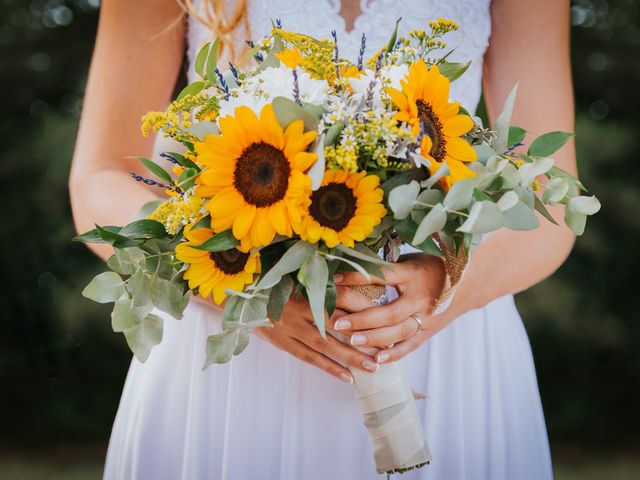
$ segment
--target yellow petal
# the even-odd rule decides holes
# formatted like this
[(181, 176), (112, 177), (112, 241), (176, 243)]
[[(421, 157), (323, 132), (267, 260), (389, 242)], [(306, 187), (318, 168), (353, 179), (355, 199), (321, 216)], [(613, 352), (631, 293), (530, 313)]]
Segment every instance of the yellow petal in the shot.
[(467, 115), (457, 115), (446, 119), (443, 123), (443, 131), (446, 136), (454, 137), (458, 137), (466, 133), (473, 128), (474, 123), (472, 119)]
[(466, 141), (459, 137), (453, 137), (451, 138), (447, 138), (446, 143), (446, 150), (447, 156), (460, 161), (466, 162), (475, 161), (477, 158), (477, 154), (475, 150)]
[[(233, 235), (236, 239), (240, 239), (246, 236), (253, 223), (254, 219), (256, 215), (256, 206), (248, 204), (238, 213), (233, 223), (233, 229), (232, 231)], [(233, 207), (237, 208), (237, 204)]]

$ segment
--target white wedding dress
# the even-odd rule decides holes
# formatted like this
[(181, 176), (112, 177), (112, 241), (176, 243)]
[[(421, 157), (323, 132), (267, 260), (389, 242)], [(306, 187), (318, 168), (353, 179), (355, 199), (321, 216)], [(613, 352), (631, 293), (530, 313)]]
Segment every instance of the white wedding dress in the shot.
[[(107, 480), (250, 480), (356, 480), (377, 478), (370, 443), (352, 387), (302, 362), (254, 336), (245, 352), (225, 365), (215, 365), (203, 371), (206, 337), (219, 329), (219, 312), (191, 301), (181, 321), (159, 312), (164, 318), (165, 336), (144, 365), (133, 359), (110, 440), (104, 476)], [(549, 448), (529, 342), (512, 296), (505, 296), (462, 316), (404, 359), (412, 387), (429, 395), (417, 404), (434, 460), (427, 467), (404, 474), (401, 479), (458, 480), (543, 480), (553, 478)], [(331, 29), (337, 29), (341, 56), (356, 58), (363, 31), (368, 37), (368, 56), (387, 41), (397, 17), (402, 16), (400, 32), (426, 27), (427, 21), (439, 17), (457, 20), (461, 29), (450, 36), (449, 45), (458, 47), (450, 58), (474, 62), (466, 74), (452, 85), (452, 98), (473, 110), (480, 99), (482, 62), (490, 35), (490, 0), (363, 0), (353, 31), (346, 31), (338, 0), (250, 0), (250, 24), (254, 40), (269, 32), (272, 19), (280, 18), (285, 28), (328, 39)], [(189, 29), (189, 54), (192, 61), (202, 42), (210, 40), (210, 33), (192, 18)]]

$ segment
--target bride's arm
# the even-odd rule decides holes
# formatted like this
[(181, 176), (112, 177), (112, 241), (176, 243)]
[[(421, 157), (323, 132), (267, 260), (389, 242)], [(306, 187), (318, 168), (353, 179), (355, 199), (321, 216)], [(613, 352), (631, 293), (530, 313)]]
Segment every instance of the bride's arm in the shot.
[[(474, 254), (467, 273), (449, 309), (441, 315), (429, 316), (430, 308), (442, 285), (442, 270), (432, 257), (420, 254), (408, 256), (391, 275), (400, 286), (401, 297), (386, 307), (376, 308), (342, 317), (357, 334), (364, 336), (365, 344), (382, 346), (396, 343), (395, 347), (385, 350), (389, 362), (404, 356), (465, 312), (480, 307), (501, 296), (525, 290), (551, 275), (566, 259), (574, 242), (574, 236), (568, 228), (541, 219), (540, 228), (529, 232), (519, 232), (503, 229), (485, 238)], [(574, 110), (569, 51), (569, 0), (540, 0), (536, 2), (521, 0), (494, 0), (492, 6), (492, 34), (484, 65), (484, 90), (490, 119), (495, 120), (507, 95), (515, 84), (520, 83), (512, 123), (527, 129), (535, 135), (554, 130), (574, 131)], [(557, 166), (576, 174), (575, 146), (571, 141), (554, 155)], [(417, 312), (424, 320), (424, 330), (415, 336), (417, 322), (406, 317)], [(563, 208), (549, 209), (562, 224)], [(343, 284), (353, 283), (354, 278), (345, 278)]]
[[(180, 8), (175, 0), (141, 1), (119, 0), (104, 0), (102, 4), (95, 48), (91, 64), (69, 183), (72, 210), (76, 228), (80, 233), (90, 229), (96, 225), (121, 225), (129, 222), (143, 204), (158, 197), (151, 189), (131, 179), (129, 170), (140, 170), (139, 162), (126, 157), (133, 154), (150, 156), (153, 146), (153, 137), (144, 138), (140, 132), (140, 117), (149, 110), (164, 110), (169, 102), (184, 54), (184, 24)], [(114, 252), (108, 244), (90, 244), (90, 248), (102, 258), (106, 258)]]

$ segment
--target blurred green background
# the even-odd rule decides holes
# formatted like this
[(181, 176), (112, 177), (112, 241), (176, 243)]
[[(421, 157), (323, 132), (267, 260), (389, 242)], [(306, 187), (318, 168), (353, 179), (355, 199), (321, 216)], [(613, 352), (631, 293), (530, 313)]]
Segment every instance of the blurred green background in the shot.
[[(3, 217), (0, 234), (4, 282), (0, 310), (0, 479), (99, 478), (107, 441), (131, 355), (123, 338), (110, 332), (109, 307), (95, 304), (81, 297), (80, 290), (103, 266), (83, 245), (70, 242), (73, 231), (66, 183), (82, 100), (83, 88), (95, 34), (100, 0), (0, 0), (0, 147)], [(636, 118), (640, 109), (640, 4), (632, 0), (577, 0), (572, 3), (573, 65), (577, 106), (577, 143), (582, 179), (602, 201), (603, 211), (591, 219), (584, 237), (580, 238), (568, 262), (551, 278), (517, 298), (531, 339), (557, 472), (560, 479), (640, 478), (639, 442), (640, 416), (640, 318), (636, 301), (640, 256), (635, 250), (640, 239), (640, 165), (634, 144), (640, 137), (640, 125)]]

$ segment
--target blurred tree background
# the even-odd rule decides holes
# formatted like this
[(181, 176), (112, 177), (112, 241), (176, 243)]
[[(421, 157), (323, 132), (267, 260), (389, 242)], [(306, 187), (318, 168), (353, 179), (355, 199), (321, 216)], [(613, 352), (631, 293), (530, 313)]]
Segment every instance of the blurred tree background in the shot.
[[(77, 478), (97, 478), (131, 354), (122, 336), (111, 333), (108, 306), (96, 305), (79, 295), (83, 287), (103, 266), (84, 246), (69, 241), (74, 234), (67, 191), (67, 178), (81, 105), (83, 89), (97, 24), (99, 0), (0, 0), (0, 158), (4, 215), (0, 237), (5, 284), (1, 300), (0, 347), (0, 478), (23, 478), (10, 459), (28, 456), (48, 459), (55, 463), (93, 461), (91, 473)], [(640, 125), (636, 117), (640, 108), (640, 4), (632, 0), (575, 0), (572, 4), (573, 65), (577, 108), (577, 144), (582, 178), (604, 204), (601, 212), (590, 220), (585, 236), (579, 239), (569, 260), (554, 276), (517, 298), (531, 339), (552, 447), (558, 461), (627, 456), (637, 453), (640, 424), (640, 319), (635, 302), (640, 255), (634, 251), (640, 238), (640, 217), (635, 209), (640, 203), (640, 166), (633, 143), (640, 138)], [(587, 475), (574, 472), (577, 478), (592, 478)]]

